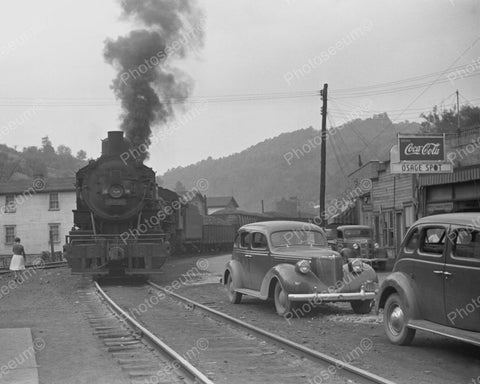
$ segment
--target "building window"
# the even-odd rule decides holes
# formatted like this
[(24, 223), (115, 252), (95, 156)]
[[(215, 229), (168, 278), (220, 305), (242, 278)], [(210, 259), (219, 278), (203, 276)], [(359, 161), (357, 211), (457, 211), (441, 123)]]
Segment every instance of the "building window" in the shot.
[(15, 235), (15, 226), (5, 226), (5, 244), (7, 245), (11, 245), (14, 243)]
[(7, 194), (5, 198), (5, 207), (4, 209), (5, 213), (15, 213), (16, 211), (16, 207), (15, 196), (12, 194)]
[(59, 210), (59, 202), (58, 193), (56, 192), (52, 193), (50, 193), (49, 198), (49, 210)]
[(60, 225), (58, 224), (49, 224), (49, 243), (50, 245), (50, 241), (53, 240), (53, 243), (60, 243)]
[(386, 211), (388, 212), (383, 212), (383, 246), (392, 247), (394, 246), (394, 212), (392, 211)]

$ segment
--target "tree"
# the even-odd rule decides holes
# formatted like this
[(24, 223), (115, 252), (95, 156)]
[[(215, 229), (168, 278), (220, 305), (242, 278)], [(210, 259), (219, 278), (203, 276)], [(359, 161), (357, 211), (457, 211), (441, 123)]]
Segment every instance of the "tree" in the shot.
[[(456, 133), (458, 129), (458, 115), (455, 109), (446, 110), (439, 112), (437, 106), (434, 106), (432, 110), (427, 114), (421, 114), (421, 117), (425, 120), (421, 124), (421, 131), (424, 133)], [(480, 108), (473, 106), (462, 106), (460, 109), (460, 130), (462, 130), (470, 128), (480, 124)]]
[(178, 181), (177, 181), (175, 185), (174, 191), (180, 195), (186, 192), (186, 188), (182, 182)]
[(79, 150), (77, 153), (76, 157), (77, 159), (82, 161), (86, 160), (87, 156), (87, 155), (86, 151), (82, 150)]
[(57, 148), (57, 152), (56, 153), (61, 156), (67, 156), (71, 157), (72, 155), (71, 149), (67, 146), (63, 145), (59, 145)]

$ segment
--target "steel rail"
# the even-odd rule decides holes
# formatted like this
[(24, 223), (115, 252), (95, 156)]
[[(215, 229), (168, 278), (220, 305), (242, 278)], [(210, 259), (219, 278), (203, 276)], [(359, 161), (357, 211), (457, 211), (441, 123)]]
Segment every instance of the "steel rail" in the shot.
[(192, 380), (196, 383), (210, 384), (214, 384), (212, 381), (180, 355), (176, 352), (159, 338), (143, 326), (112, 300), (100, 286), (97, 282), (94, 282), (95, 287), (99, 293), (117, 314), (131, 326), (141, 332), (141, 335), (155, 347), (162, 352), (167, 354), (173, 361), (178, 361), (184, 371), (190, 375)]
[[(40, 270), (45, 269), (49, 269), (66, 266), (68, 265), (67, 261), (59, 261), (57, 262), (53, 262), (42, 264), (37, 265), (33, 264), (27, 265), (24, 267), (27, 269), (36, 269)], [(14, 272), (6, 268), (1, 268), (0, 270), (0, 274), (6, 274), (12, 272)]]
[(344, 370), (349, 373), (366, 380), (371, 383), (384, 384), (396, 384), (394, 382), (345, 362), (332, 357), (324, 353), (317, 351), (275, 334), (238, 319), (219, 311), (170, 291), (148, 280), (148, 284), (166, 294), (174, 297), (183, 302), (190, 304), (194, 308), (198, 308), (207, 313), (212, 314), (223, 320), (225, 320), (236, 325), (254, 332), (257, 334), (283, 346), (287, 346), (295, 352), (300, 353), (313, 360), (319, 360)]

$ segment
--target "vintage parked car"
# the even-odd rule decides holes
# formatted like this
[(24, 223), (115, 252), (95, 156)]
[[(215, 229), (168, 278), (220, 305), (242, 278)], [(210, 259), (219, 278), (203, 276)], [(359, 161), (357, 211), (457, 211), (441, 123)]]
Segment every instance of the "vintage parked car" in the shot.
[(382, 284), (378, 295), (377, 312), (383, 308), (384, 326), (387, 337), (393, 344), (408, 345), (413, 340), (416, 330), (426, 331), (480, 346), (480, 213), (454, 213), (425, 217), (414, 223), (408, 231), (402, 242), (393, 271)]
[(359, 258), (366, 263), (370, 264), (379, 271), (385, 271), (388, 258), (388, 256), (386, 249), (379, 247), (378, 243), (374, 242), (372, 235), (372, 231), (369, 226), (361, 225), (345, 225), (337, 227), (336, 238), (333, 244), (333, 249), (337, 250), (346, 260), (355, 258)]
[(342, 256), (329, 248), (324, 231), (319, 227), (312, 224), (292, 221), (268, 221), (249, 224), (240, 228), (235, 239), (232, 257), (225, 269), (223, 280), (227, 287), (230, 303), (239, 304), (243, 294), (266, 300), (270, 298), (274, 300), (277, 313), (282, 316), (287, 316), (300, 303), (318, 304), (322, 302), (349, 302), (355, 313), (370, 313), (378, 287), (378, 280), (375, 271), (368, 265), (359, 260), (353, 260), (344, 264)]

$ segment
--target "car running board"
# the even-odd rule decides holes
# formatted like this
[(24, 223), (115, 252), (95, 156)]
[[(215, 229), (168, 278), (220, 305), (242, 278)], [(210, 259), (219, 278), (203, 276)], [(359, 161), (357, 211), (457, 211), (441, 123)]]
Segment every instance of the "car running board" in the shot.
[(480, 347), (480, 336), (479, 332), (469, 331), (450, 327), (442, 325), (425, 320), (410, 320), (407, 325), (410, 328), (414, 329), (428, 332), (460, 341), (469, 343)]
[(249, 289), (242, 288), (240, 289), (235, 289), (236, 292), (246, 295), (256, 297), (262, 299), (266, 299), (265, 297), (261, 295), (260, 291), (253, 290)]

